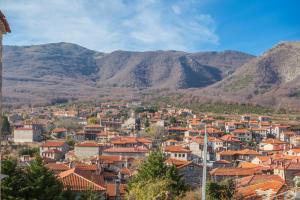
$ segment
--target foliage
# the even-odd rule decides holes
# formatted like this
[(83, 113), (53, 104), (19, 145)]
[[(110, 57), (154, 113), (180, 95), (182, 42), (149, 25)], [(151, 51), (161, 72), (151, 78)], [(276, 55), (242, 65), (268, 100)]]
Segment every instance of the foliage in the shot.
[(6, 116), (2, 116), (2, 124), (1, 135), (9, 135), (11, 133), (11, 129), (9, 121), (8, 122), (8, 117)]
[(145, 136), (149, 137), (153, 139), (161, 139), (164, 135), (164, 127), (158, 126), (150, 126), (152, 127), (148, 127), (145, 131)]
[(144, 124), (145, 128), (148, 128), (150, 126), (149, 119), (147, 117)]
[(31, 157), (35, 155), (38, 155), (39, 153), (39, 148), (32, 148), (26, 147), (28, 148), (24, 148), (19, 151), (19, 154), (22, 155), (30, 155)]
[[(170, 186), (171, 182), (169, 179), (155, 179), (147, 181), (145, 183), (137, 182), (132, 184), (132, 188), (126, 196), (126, 199), (131, 200), (139, 200), (158, 199), (166, 199), (164, 200), (171, 199), (173, 197), (169, 189), (169, 184)], [(145, 189), (145, 184), (147, 187), (147, 189)]]
[(145, 112), (154, 113), (158, 111), (158, 108), (155, 106), (151, 106), (147, 107), (136, 107), (134, 110), (135, 113), (140, 113)]
[(68, 136), (66, 142), (71, 148), (74, 148), (75, 142), (70, 136)]
[(65, 119), (61, 118), (63, 119), (59, 119), (54, 123), (56, 127), (61, 128), (65, 128), (69, 130), (72, 129), (74, 130), (79, 129), (82, 127), (75, 119), (71, 119), (67, 118)]
[(208, 182), (206, 186), (206, 191), (207, 199), (210, 200), (216, 200), (220, 199), (225, 200), (229, 200), (233, 199), (235, 191), (235, 185), (233, 181), (234, 180), (228, 179), (226, 180), (224, 180), (219, 183), (215, 182)]
[(95, 117), (92, 117), (88, 118), (88, 124), (97, 124), (97, 118)]
[[(154, 183), (159, 180), (162, 181), (161, 183), (167, 184), (167, 188), (169, 193), (177, 196), (182, 195), (186, 191), (187, 187), (182, 179), (181, 175), (179, 174), (178, 170), (174, 165), (170, 166), (165, 164), (165, 157), (161, 151), (153, 151), (149, 156), (147, 160), (138, 167), (138, 173), (129, 181), (128, 188), (129, 194), (133, 193), (137, 193), (136, 189), (141, 188), (147, 188), (151, 186), (151, 183)], [(142, 192), (144, 191), (139, 191)]]
[(3, 199), (33, 199), (42, 200), (63, 199), (63, 187), (61, 183), (57, 180), (55, 176), (42, 165), (41, 158), (37, 158), (37, 159), (24, 169), (18, 168), (16, 160), (10, 159), (3, 160), (1, 167), (3, 174), (8, 175), (2, 182), (1, 187), (1, 194)]
[(170, 118), (170, 124), (174, 125), (177, 121), (175, 117), (173, 116), (171, 117)]
[(235, 103), (229, 104), (218, 102), (216, 103), (212, 103), (200, 104), (192, 103), (189, 107), (195, 111), (200, 112), (211, 112), (215, 113), (232, 114), (242, 114), (249, 113), (258, 114), (262, 114), (275, 113), (273, 112), (275, 111), (270, 108), (264, 107), (257, 105), (245, 104), (241, 104)]
[(105, 196), (101, 193), (98, 192), (98, 193), (90, 189), (89, 189), (85, 191), (81, 194), (80, 199), (81, 200), (104, 200), (105, 198)]

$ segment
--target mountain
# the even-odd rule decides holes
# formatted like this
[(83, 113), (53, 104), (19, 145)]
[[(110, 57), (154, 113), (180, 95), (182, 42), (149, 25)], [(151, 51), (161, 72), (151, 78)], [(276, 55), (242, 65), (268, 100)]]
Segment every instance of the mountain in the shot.
[(300, 42), (284, 42), (277, 45), (260, 56), (252, 59), (236, 70), (232, 75), (227, 77), (221, 81), (208, 87), (198, 92), (200, 96), (206, 95), (220, 100), (226, 101), (245, 102), (256, 103), (264, 105), (281, 107), (293, 109), (300, 106)]
[(28, 46), (4, 46), (4, 93), (5, 101), (11, 103), (20, 103), (49, 102), (50, 99), (57, 98), (85, 98), (109, 96), (123, 97), (123, 95), (132, 95), (142, 89), (154, 89), (169, 88), (173, 89), (184, 88), (199, 88), (208, 86), (224, 79), (237, 70), (240, 66), (254, 58), (254, 56), (240, 52), (235, 51), (191, 53), (176, 51), (158, 51), (140, 52), (118, 51), (107, 53), (98, 52), (90, 50), (75, 44), (65, 43), (53, 43), (49, 44)]

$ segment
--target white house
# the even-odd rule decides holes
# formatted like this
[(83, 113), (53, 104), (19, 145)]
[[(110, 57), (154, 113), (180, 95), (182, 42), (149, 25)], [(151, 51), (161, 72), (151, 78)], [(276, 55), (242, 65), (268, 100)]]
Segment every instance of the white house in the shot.
[(37, 131), (31, 128), (16, 128), (18, 129), (14, 129), (13, 136), (13, 141), (17, 143), (35, 142), (39, 142), (41, 140), (41, 136), (40, 132)]

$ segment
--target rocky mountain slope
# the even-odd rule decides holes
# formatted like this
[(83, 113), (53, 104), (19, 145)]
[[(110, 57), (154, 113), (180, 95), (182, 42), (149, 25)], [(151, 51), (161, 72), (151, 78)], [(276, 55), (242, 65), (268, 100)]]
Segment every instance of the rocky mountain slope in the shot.
[(239, 68), (230, 76), (215, 84), (208, 87), (201, 91), (197, 91), (199, 96), (204, 96), (225, 101), (245, 102), (256, 103), (271, 106), (281, 107), (293, 109), (300, 106), (300, 42), (285, 42), (277, 45), (260, 56), (249, 61)]
[(227, 77), (242, 65), (251, 60), (254, 56), (240, 52), (235, 51), (213, 52), (190, 53), (175, 51), (127, 52), (129, 51), (117, 51), (110, 53), (103, 53), (90, 50), (74, 44), (64, 43), (54, 43), (50, 44), (29, 46), (4, 46), (4, 93), (5, 101), (11, 103), (21, 103), (46, 102), (50, 99), (59, 97), (74, 98), (84, 98), (115, 95), (123, 97), (123, 93), (128, 95), (141, 89), (170, 88), (174, 89), (181, 88), (199, 88), (208, 86), (221, 80)]

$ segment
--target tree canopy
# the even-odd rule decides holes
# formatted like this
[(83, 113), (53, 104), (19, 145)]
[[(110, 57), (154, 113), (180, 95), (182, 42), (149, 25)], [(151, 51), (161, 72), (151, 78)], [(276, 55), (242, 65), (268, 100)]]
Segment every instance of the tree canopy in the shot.
[(8, 120), (7, 116), (2, 116), (2, 122), (1, 135), (9, 135), (11, 132), (10, 124)]
[(206, 189), (207, 199), (210, 200), (216, 200), (220, 199), (225, 200), (229, 200), (233, 199), (235, 191), (235, 185), (233, 181), (234, 180), (229, 179), (228, 180), (224, 180), (219, 183), (217, 182), (208, 182), (206, 185)]
[[(151, 188), (157, 191), (155, 183), (159, 183), (162, 185), (157, 192), (161, 192), (170, 196), (179, 196), (183, 194), (187, 189), (187, 187), (182, 179), (181, 174), (180, 176), (178, 169), (174, 165), (170, 166), (165, 163), (165, 157), (161, 151), (153, 151), (149, 156), (147, 160), (140, 165), (138, 169), (138, 173), (133, 177), (129, 183), (128, 188), (130, 199), (138, 199), (142, 195), (149, 195), (147, 190), (142, 190), (142, 188)], [(154, 192), (152, 193), (149, 191), (153, 195), (158, 195), (159, 193)], [(135, 193), (137, 197), (133, 198)], [(142, 191), (139, 190), (140, 187)]]
[(28, 166), (24, 168), (17, 167), (17, 161), (13, 159), (9, 159), (3, 160), (1, 165), (2, 173), (8, 176), (2, 180), (1, 189), (1, 194), (3, 199), (11, 199), (25, 200), (29, 199), (44, 200), (54, 200), (63, 199), (63, 188), (62, 183), (59, 182), (54, 175), (43, 166), (40, 158), (38, 158)]

